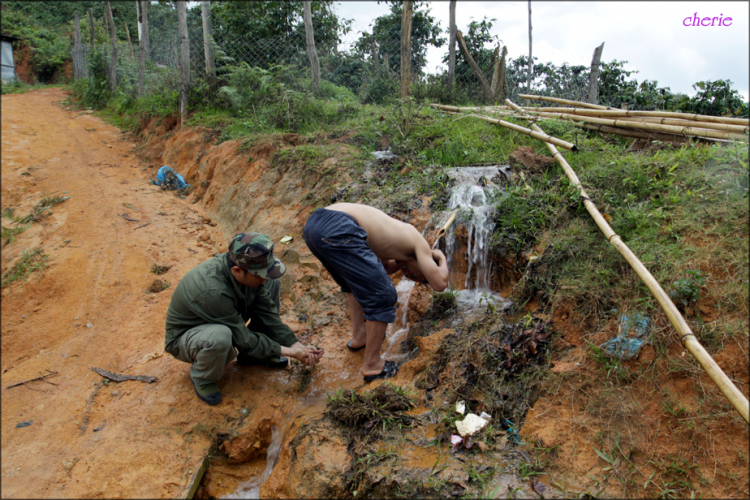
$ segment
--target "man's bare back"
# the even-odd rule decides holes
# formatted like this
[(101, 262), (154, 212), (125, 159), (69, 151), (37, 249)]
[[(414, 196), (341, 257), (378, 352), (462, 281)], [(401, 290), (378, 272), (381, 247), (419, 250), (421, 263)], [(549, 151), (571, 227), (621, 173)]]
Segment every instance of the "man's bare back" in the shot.
[[(378, 209), (366, 205), (347, 203), (336, 203), (325, 208), (329, 210), (339, 211), (351, 215), (368, 234), (367, 243), (371, 250), (383, 263), (390, 274), (401, 268), (409, 277), (419, 271), (435, 290), (442, 291), (448, 286), (448, 271), (445, 256), (438, 250), (431, 250), (430, 245), (413, 225), (396, 220)], [(417, 264), (411, 268), (411, 274), (405, 266), (409, 261)]]

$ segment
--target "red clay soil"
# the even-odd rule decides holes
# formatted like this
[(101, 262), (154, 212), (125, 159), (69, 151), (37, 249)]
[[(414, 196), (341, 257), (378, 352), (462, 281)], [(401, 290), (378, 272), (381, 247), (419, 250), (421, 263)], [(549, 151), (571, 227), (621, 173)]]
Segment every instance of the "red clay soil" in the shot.
[[(326, 391), (361, 386), (361, 353), (353, 355), (345, 349), (349, 328), (344, 298), (304, 245), (300, 231), (309, 212), (298, 200), (322, 181), (314, 172), (303, 175), (288, 166), (270, 166), (270, 155), (282, 145), (293, 145), (298, 136), (284, 137), (284, 144), (271, 143), (239, 155), (237, 141), (209, 147), (200, 131), (180, 130), (174, 119), (144, 125), (139, 145), (88, 112), (69, 111), (60, 103), (69, 97), (60, 89), (47, 89), (2, 97), (2, 208), (15, 207), (15, 214), (26, 215), (45, 196), (70, 196), (68, 200), (51, 208), (52, 214), (14, 238), (2, 251), (2, 273), (18, 263), (23, 251), (40, 247), (49, 257), (49, 268), (2, 289), (2, 477), (3, 497), (68, 498), (123, 497), (154, 498), (184, 497), (215, 436), (224, 433), (222, 447), (231, 461), (247, 463), (250, 476), (265, 459), (273, 425), (283, 429), (287, 420), (305, 412), (321, 413)], [(306, 387), (300, 368), (272, 371), (230, 363), (220, 385), (225, 399), (215, 408), (197, 400), (189, 379), (189, 366), (164, 353), (164, 319), (173, 289), (188, 270), (224, 249), (231, 236), (246, 229), (263, 231), (276, 241), (288, 233), (295, 238), (289, 246), (277, 244), (277, 250), (289, 269), (282, 283), (282, 318), (303, 342), (313, 342), (326, 349), (325, 357), (315, 368)], [(184, 200), (148, 182), (162, 164), (172, 165), (198, 187), (195, 194)], [(131, 381), (106, 383), (91, 367), (121, 374), (156, 376), (156, 384)], [(10, 388), (6, 386), (38, 377), (48, 371), (59, 373), (45, 380)], [(156, 279), (168, 280), (170, 287), (158, 293), (147, 291)], [(150, 271), (154, 265), (173, 267), (159, 277)], [(243, 476), (231, 480), (220, 493), (230, 493)], [(430, 296), (425, 287), (415, 287), (414, 296)], [(332, 157), (320, 168), (328, 168), (340, 161)], [(336, 158), (346, 158), (348, 151), (343, 145)], [(31, 426), (18, 428), (16, 424), (33, 419)], [(216, 215), (216, 223), (207, 215), (206, 206)]]

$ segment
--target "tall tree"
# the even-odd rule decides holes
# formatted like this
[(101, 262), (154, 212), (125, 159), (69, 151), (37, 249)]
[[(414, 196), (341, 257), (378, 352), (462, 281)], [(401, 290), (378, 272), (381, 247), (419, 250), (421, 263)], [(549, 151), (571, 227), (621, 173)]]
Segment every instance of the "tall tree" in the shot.
[(531, 0), (528, 0), (528, 24), (529, 46), (529, 63), (527, 83), (527, 91), (531, 92), (531, 84), (533, 67), (532, 48), (532, 33), (531, 10)]
[(181, 126), (185, 126), (187, 118), (187, 103), (190, 80), (190, 63), (189, 40), (187, 22), (186, 4), (185, 0), (175, 0), (177, 12), (178, 26), (180, 45), (180, 71), (181, 75), (180, 100)]
[(202, 0), (201, 4), (204, 47), (206, 70), (208, 77), (212, 79), (216, 78), (214, 46), (210, 4), (210, 0)]
[(310, 1), (303, 1), (304, 13), (304, 21), (306, 36), (306, 41), (307, 51), (311, 66), (312, 84), (312, 90), (314, 93), (318, 93), (320, 82), (320, 67), (315, 44)]
[(401, 98), (405, 98), (410, 95), (411, 73), (411, 52), (412, 20), (413, 14), (412, 5), (412, 1), (406, 0), (403, 3), (403, 7), (401, 27), (401, 67), (400, 71), (401, 77)]
[(114, 94), (117, 86), (117, 44), (116, 29), (109, 1), (106, 1), (106, 12), (109, 25), (111, 29), (112, 51), (112, 56), (110, 68), (110, 88), (112, 93)]
[(449, 7), (449, 57), (448, 61), (449, 75), (449, 81), (451, 89), (455, 83), (456, 50), (456, 23), (455, 19), (456, 13), (456, 0), (451, 0)]
[[(370, 51), (371, 41), (375, 40), (384, 59), (383, 64), (386, 68), (386, 55), (388, 60), (387, 72), (400, 72), (400, 44), (395, 42), (400, 39), (403, 8), (401, 2), (393, 2), (391, 6), (391, 10), (389, 14), (376, 18), (373, 24), (372, 33), (364, 31), (354, 45), (355, 52), (363, 56)], [(426, 56), (427, 46), (441, 47), (445, 44), (446, 40), (440, 37), (441, 32), (439, 22), (436, 24), (434, 17), (430, 16), (429, 8), (425, 10), (420, 10), (421, 2), (413, 2), (413, 8), (411, 38), (411, 59), (412, 73), (421, 74), (426, 62)]]

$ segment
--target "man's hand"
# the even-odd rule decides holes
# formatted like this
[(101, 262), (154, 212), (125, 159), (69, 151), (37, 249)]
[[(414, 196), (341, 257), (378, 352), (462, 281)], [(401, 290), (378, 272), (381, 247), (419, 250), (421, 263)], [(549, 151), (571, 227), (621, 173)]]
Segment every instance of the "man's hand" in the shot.
[(288, 347), (281, 346), (281, 355), (294, 358), (307, 366), (311, 366), (317, 364), (324, 354), (324, 350), (313, 346), (306, 346), (299, 342), (295, 342), (292, 346)]

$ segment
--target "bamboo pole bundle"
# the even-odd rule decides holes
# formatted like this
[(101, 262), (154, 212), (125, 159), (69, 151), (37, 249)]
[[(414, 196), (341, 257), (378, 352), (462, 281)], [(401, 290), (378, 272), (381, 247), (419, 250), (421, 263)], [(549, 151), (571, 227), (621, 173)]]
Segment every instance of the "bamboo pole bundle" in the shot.
[[(667, 294), (635, 255), (612, 229), (586, 193), (574, 171), (553, 145), (548, 143), (547, 147), (561, 166), (573, 185), (578, 188), (586, 208), (603, 234), (625, 259), (647, 286), (666, 314), (670, 322), (678, 333), (685, 348), (691, 353), (713, 381), (745, 420), (750, 424), (750, 405), (745, 397), (722, 370), (715, 361), (699, 342), (685, 320)], [(506, 99), (507, 103), (516, 111), (523, 112), (520, 107)], [(533, 129), (539, 132), (543, 132), (537, 125), (532, 124)]]
[(650, 123), (655, 123), (678, 126), (689, 126), (707, 129), (719, 130), (736, 134), (746, 134), (750, 128), (746, 126), (714, 122), (696, 121), (680, 119), (655, 117), (656, 116), (628, 116), (621, 119), (623, 120)]
[[(723, 123), (744, 126), (750, 126), (750, 119), (726, 117), (688, 113), (661, 111), (631, 110), (625, 110), (609, 108), (604, 108), (596, 110), (571, 107), (552, 107), (524, 107), (523, 110), (528, 111), (537, 111), (560, 112), (585, 115), (606, 116), (644, 116), (668, 118), (696, 121)], [(566, 101), (566, 103), (573, 105), (583, 105), (589, 103), (579, 103), (576, 101)], [(544, 96), (530, 96), (543, 100), (554, 99)], [(565, 101), (560, 99), (551, 102)]]
[(595, 124), (611, 126), (622, 128), (630, 128), (642, 130), (647, 130), (692, 136), (706, 137), (730, 140), (747, 140), (746, 136), (734, 133), (695, 127), (676, 126), (634, 121), (622, 120), (615, 120), (563, 113), (528, 112), (533, 115)]
[[(505, 127), (530, 136), (548, 143), (551, 143), (561, 147), (567, 150), (576, 152), (579, 149), (573, 144), (548, 135), (543, 132), (539, 132), (508, 122), (491, 118), (487, 116), (479, 115), (462, 115), (466, 117), (471, 116), (485, 121)], [(455, 107), (432, 104), (433, 107), (456, 113), (457, 112), (452, 110), (456, 108)]]
[(605, 106), (588, 103), (570, 100), (551, 97), (526, 94), (517, 94), (522, 98), (530, 100), (538, 100), (550, 102), (554, 102), (562, 104), (567, 104), (586, 108), (603, 110), (612, 109)]
[[(630, 129), (626, 129), (601, 125), (596, 125), (581, 123), (574, 123), (575, 127), (595, 131), (602, 133), (612, 134), (652, 141), (657, 140), (664, 142), (673, 142), (683, 144), (690, 140), (686, 136), (655, 132), (647, 132)], [(698, 137), (694, 138), (700, 141), (713, 142), (732, 142), (719, 139), (715, 139), (702, 137)]]

